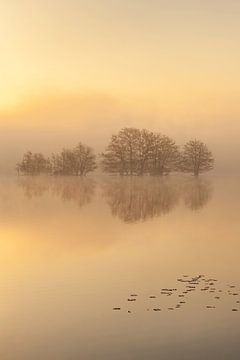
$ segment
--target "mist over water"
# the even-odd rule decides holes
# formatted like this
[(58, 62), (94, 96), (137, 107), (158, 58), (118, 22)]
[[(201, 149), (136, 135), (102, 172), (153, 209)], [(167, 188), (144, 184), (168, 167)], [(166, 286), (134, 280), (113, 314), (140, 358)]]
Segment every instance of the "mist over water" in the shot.
[(53, 0), (33, 1), (1, 0), (0, 5), (0, 300), (0, 360), (240, 360), (240, 225), (240, 160), (240, 70), (240, 1), (236, 0), (130, 0)]
[[(2, 321), (0, 340), (0, 358), (25, 360), (40, 359), (52, 360), (81, 359), (87, 360), (164, 359), (201, 359), (209, 355), (213, 359), (237, 359), (240, 350), (239, 345), (240, 288), (239, 277), (239, 222), (240, 198), (238, 189), (239, 179), (235, 177), (202, 176), (197, 179), (190, 176), (142, 177), (124, 177), (112, 176), (79, 178), (75, 177), (0, 177), (0, 203), (1, 281), (0, 314)], [(216, 279), (209, 289), (201, 291), (207, 284), (204, 279)], [(172, 295), (161, 294), (162, 289), (177, 289)], [(137, 294), (136, 301), (127, 301), (132, 294)], [(190, 280), (201, 274), (204, 280)], [(191, 281), (186, 285), (178, 279)], [(114, 311), (113, 307), (119, 307), (120, 311)], [(191, 286), (193, 291), (185, 293)]]
[(238, 166), (240, 149), (238, 136), (239, 130), (239, 116), (225, 112), (221, 113), (214, 105), (211, 113), (205, 112), (203, 107), (200, 112), (187, 110), (176, 114), (169, 112), (165, 113), (161, 107), (162, 103), (160, 98), (155, 105), (153, 100), (147, 101), (145, 98), (130, 96), (127, 103), (126, 96), (120, 97), (90, 94), (86, 96), (68, 95), (54, 98), (45, 96), (43, 104), (40, 98), (34, 107), (18, 113), (6, 116), (0, 114), (0, 174), (15, 174), (15, 165), (26, 151), (41, 152), (47, 157), (63, 148), (71, 148), (81, 142), (92, 147), (97, 156), (105, 150), (110, 140), (112, 134), (116, 134), (124, 127), (144, 128), (153, 131), (159, 132), (172, 138), (180, 147), (192, 138), (205, 142), (214, 155), (215, 161), (214, 173), (224, 175), (240, 174), (240, 167)]

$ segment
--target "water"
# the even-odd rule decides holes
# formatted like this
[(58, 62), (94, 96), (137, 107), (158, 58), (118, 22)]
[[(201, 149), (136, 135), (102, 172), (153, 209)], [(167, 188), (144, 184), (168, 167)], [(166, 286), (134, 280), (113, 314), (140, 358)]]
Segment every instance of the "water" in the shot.
[[(239, 337), (240, 333), (240, 296), (231, 294), (240, 292), (240, 244), (240, 227), (239, 223), (240, 205), (239, 178), (201, 177), (198, 181), (191, 176), (172, 178), (118, 178), (108, 177), (100, 179), (84, 178), (1, 178), (0, 183), (0, 271), (1, 276), (0, 285), (0, 360), (127, 360), (135, 360), (239, 359), (240, 353)], [(205, 275), (205, 279), (213, 278), (217, 280), (214, 292), (200, 290), (205, 284), (195, 285), (196, 289), (179, 298), (185, 289), (186, 284), (176, 279), (189, 279), (200, 274)], [(161, 294), (162, 288), (178, 288), (171, 296)], [(137, 301), (127, 301), (131, 294), (137, 294)], [(186, 302), (176, 309), (176, 304), (182, 300)], [(120, 311), (114, 311), (113, 307), (121, 307)], [(212, 310), (205, 306), (216, 306)]]

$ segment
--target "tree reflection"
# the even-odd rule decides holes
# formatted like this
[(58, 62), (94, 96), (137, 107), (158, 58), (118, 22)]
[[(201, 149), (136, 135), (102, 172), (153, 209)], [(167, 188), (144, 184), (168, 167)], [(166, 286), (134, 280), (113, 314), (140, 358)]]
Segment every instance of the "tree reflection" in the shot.
[(94, 180), (89, 178), (69, 177), (66, 178), (60, 177), (55, 179), (53, 182), (52, 189), (53, 194), (61, 197), (65, 201), (72, 201), (77, 203), (81, 207), (91, 202), (95, 193), (95, 184)]
[(44, 195), (45, 193), (49, 191), (51, 184), (51, 178), (47, 178), (38, 176), (22, 176), (17, 178), (17, 185), (23, 189), (24, 193), (25, 196), (29, 199), (31, 199), (35, 197), (40, 197)]
[(183, 186), (183, 197), (186, 207), (194, 211), (198, 210), (206, 206), (210, 199), (211, 198), (213, 189), (211, 184), (208, 180), (199, 178), (191, 178), (191, 180), (188, 180)]
[[(212, 185), (207, 179), (199, 178), (165, 177), (154, 177), (147, 176), (143, 177), (110, 177), (104, 180), (103, 185), (103, 196), (110, 207), (113, 216), (118, 216), (123, 222), (130, 223), (140, 221), (145, 221), (149, 219), (167, 214), (172, 211), (181, 198), (186, 207), (194, 211), (201, 209), (206, 206), (212, 195)], [(77, 203), (79, 208), (91, 202), (94, 196), (96, 184), (94, 180), (90, 178), (81, 178), (74, 176), (70, 177), (36, 176), (30, 177), (18, 177), (18, 184), (24, 191), (25, 196), (30, 199), (48, 194), (59, 197), (64, 201)]]
[(125, 222), (135, 222), (140, 220), (144, 221), (148, 219), (166, 214), (170, 212), (174, 208), (178, 201), (179, 197), (179, 187), (177, 183), (166, 178), (150, 177), (142, 177), (140, 178), (136, 177), (126, 178), (115, 178), (109, 179), (104, 185), (103, 193), (111, 209), (113, 215), (117, 216)]
[(44, 177), (39, 176), (35, 177), (36, 176), (31, 177), (27, 176), (28, 177), (19, 177), (17, 182), (20, 187), (24, 190), (24, 194), (27, 198), (31, 199), (35, 197), (40, 197), (49, 192), (53, 195), (60, 197), (64, 201), (70, 201), (75, 202), (81, 207), (91, 202), (95, 192), (95, 184), (94, 180), (89, 178), (69, 177), (52, 177), (48, 176)]

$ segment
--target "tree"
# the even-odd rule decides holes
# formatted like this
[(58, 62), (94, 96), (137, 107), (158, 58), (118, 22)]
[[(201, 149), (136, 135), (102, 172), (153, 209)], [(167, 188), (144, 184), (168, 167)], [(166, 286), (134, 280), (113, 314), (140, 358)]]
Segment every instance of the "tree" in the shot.
[(52, 157), (51, 161), (52, 163), (52, 169), (53, 175), (73, 175), (74, 157), (72, 151), (68, 149), (64, 149), (58, 154), (53, 154)]
[(19, 176), (20, 174), (27, 175), (37, 175), (49, 173), (51, 172), (51, 164), (50, 159), (44, 157), (43, 154), (39, 153), (33, 153), (29, 151), (23, 155), (23, 158), (21, 162), (17, 163), (16, 168)]
[(142, 175), (147, 173), (154, 174), (163, 175), (171, 171), (176, 169), (177, 162), (179, 159), (179, 152), (178, 147), (174, 141), (168, 137), (160, 134), (151, 132), (145, 129), (140, 130), (132, 128), (124, 128), (116, 135), (112, 136), (111, 140), (104, 154), (102, 154), (103, 160), (102, 162), (104, 171), (109, 172), (115, 172), (124, 175)]
[(189, 172), (194, 174), (194, 176), (198, 176), (200, 173), (208, 171), (213, 169), (214, 163), (214, 159), (211, 152), (203, 142), (196, 140), (191, 140), (185, 144), (184, 147), (181, 157), (180, 169), (184, 172)]
[(153, 152), (153, 148), (154, 140), (155, 136), (154, 133), (144, 129), (140, 131), (139, 136), (137, 140), (137, 149), (136, 153), (137, 165), (137, 173), (138, 175), (142, 175), (145, 173), (149, 172), (149, 163), (151, 159)]
[(96, 161), (96, 157), (91, 148), (81, 143), (80, 143), (73, 149), (74, 161), (74, 169), (75, 175), (85, 176), (88, 173), (93, 171), (97, 168)]
[(105, 153), (101, 153), (102, 159), (102, 165), (104, 172), (117, 173), (121, 175), (131, 175), (136, 174), (137, 170), (137, 157), (136, 159), (137, 151), (137, 142), (140, 135), (140, 130), (133, 128), (123, 128), (117, 135), (113, 135), (108, 146), (107, 147)]
[(52, 154), (52, 164), (53, 174), (58, 175), (67, 175), (84, 176), (88, 173), (94, 171), (96, 168), (96, 157), (93, 152), (91, 148), (80, 143), (73, 149), (64, 149), (58, 154)]
[(151, 174), (156, 175), (162, 175), (167, 174), (177, 169), (179, 161), (180, 155), (178, 147), (175, 142), (175, 141), (168, 137), (164, 135), (158, 133), (154, 135), (152, 146), (151, 160), (149, 164), (149, 170)]
[(101, 161), (102, 168), (104, 172), (113, 173), (119, 173), (120, 175), (124, 175), (125, 171), (125, 150), (119, 140), (118, 136), (116, 135), (112, 135), (109, 145), (107, 147), (105, 152), (101, 154), (102, 162)]

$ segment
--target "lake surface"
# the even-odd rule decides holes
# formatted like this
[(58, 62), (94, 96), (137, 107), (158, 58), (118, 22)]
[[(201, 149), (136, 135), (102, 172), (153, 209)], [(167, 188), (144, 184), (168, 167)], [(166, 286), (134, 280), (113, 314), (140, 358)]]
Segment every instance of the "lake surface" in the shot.
[(240, 359), (240, 260), (240, 178), (216, 177), (173, 177), (166, 178), (120, 178), (109, 177), (98, 179), (90, 178), (18, 177), (0, 178), (0, 275), (0, 360), (165, 360)]

